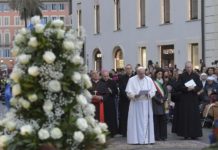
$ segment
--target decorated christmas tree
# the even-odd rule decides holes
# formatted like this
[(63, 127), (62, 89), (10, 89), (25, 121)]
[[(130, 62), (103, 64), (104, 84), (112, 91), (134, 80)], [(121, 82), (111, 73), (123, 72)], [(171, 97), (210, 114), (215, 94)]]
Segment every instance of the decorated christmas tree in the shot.
[(99, 149), (103, 147), (105, 143), (107, 131), (107, 125), (94, 120), (95, 108), (90, 102), (91, 96), (87, 89), (91, 87), (90, 79), (86, 72), (86, 68), (83, 59), (80, 55), (83, 42), (84, 36), (78, 36), (78, 31), (70, 29), (66, 32), (63, 21), (59, 20), (54, 20), (46, 25), (40, 24), (40, 17), (36, 16), (31, 19), (33, 29), (21, 29), (14, 39), (14, 46), (12, 50), (13, 55), (16, 55), (17, 62), (10, 76), (12, 80), (12, 90), (13, 96), (10, 101), (11, 105), (11, 109), (6, 115), (4, 119), (0, 121), (0, 148), (7, 150), (39, 150), (46, 147), (51, 149), (60, 150), (93, 149)]

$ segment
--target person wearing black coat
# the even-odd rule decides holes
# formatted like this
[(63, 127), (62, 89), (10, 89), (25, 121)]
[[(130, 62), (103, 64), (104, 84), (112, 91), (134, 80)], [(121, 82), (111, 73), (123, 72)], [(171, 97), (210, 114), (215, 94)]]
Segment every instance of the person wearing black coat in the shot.
[(155, 95), (152, 100), (154, 119), (154, 125), (155, 139), (156, 141), (163, 140), (163, 141), (167, 139), (167, 117), (165, 113), (165, 102), (167, 101), (168, 95), (167, 89), (165, 85), (164, 86), (163, 76), (163, 72), (161, 69), (157, 69), (155, 73), (154, 82), (155, 85), (157, 90)]
[(178, 90), (178, 82), (179, 76), (182, 74), (178, 71), (180, 70), (175, 70), (177, 71), (174, 71), (173, 77), (170, 83), (171, 87), (172, 87), (171, 96), (171, 101), (174, 102), (175, 106), (174, 104), (173, 112), (172, 127), (172, 133), (176, 133), (177, 131), (177, 126), (178, 126), (177, 124), (179, 119), (178, 117), (179, 111), (178, 112), (179, 108), (180, 97), (181, 91)]
[[(198, 93), (203, 87), (202, 83), (198, 74), (194, 73), (193, 70), (192, 64), (191, 62), (187, 62), (185, 66), (185, 72), (179, 77), (178, 84), (178, 90), (181, 91), (179, 102), (178, 111), (177, 121), (176, 134), (185, 138), (185, 139), (190, 138), (195, 139), (202, 136), (202, 132), (200, 116), (199, 104)], [(185, 84), (190, 81), (192, 80), (194, 81), (196, 85), (190, 85), (192, 86), (185, 85)]]
[(130, 101), (125, 91), (129, 78), (131, 78), (133, 76), (133, 72), (132, 67), (129, 63), (127, 66), (126, 64), (125, 71), (126, 73), (122, 76), (119, 78), (119, 88), (120, 92), (119, 109), (119, 116), (120, 114), (119, 121), (119, 125), (120, 131), (123, 137), (126, 137), (127, 135), (127, 121), (128, 117), (129, 105)]
[(102, 74), (102, 79), (99, 81), (101, 86), (98, 87), (102, 97), (103, 97), (104, 107), (104, 112), (105, 122), (108, 126), (109, 132), (110, 132), (110, 136), (112, 137), (116, 134), (117, 134), (118, 129), (117, 124), (117, 117), (115, 101), (116, 97), (118, 93), (118, 90), (115, 82), (109, 78), (109, 72), (107, 71), (103, 71)]

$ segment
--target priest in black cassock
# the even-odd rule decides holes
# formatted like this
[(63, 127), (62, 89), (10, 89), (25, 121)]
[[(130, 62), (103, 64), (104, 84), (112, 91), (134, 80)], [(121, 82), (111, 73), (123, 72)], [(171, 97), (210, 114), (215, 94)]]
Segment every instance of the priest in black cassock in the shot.
[(119, 111), (120, 115), (119, 122), (120, 131), (123, 137), (126, 137), (127, 133), (127, 121), (128, 117), (129, 105), (130, 101), (126, 94), (125, 90), (129, 79), (130, 78), (133, 76), (133, 72), (132, 67), (129, 63), (127, 66), (126, 64), (125, 71), (126, 73), (122, 76), (119, 78), (120, 99), (119, 102)]
[[(177, 120), (176, 134), (185, 138), (186, 139), (190, 138), (195, 139), (202, 136), (202, 131), (200, 117), (200, 112), (199, 107), (198, 96), (197, 94), (202, 88), (203, 87), (199, 77), (196, 73), (193, 73), (193, 69), (192, 64), (191, 62), (187, 62), (185, 66), (185, 71), (179, 78), (178, 83), (179, 81), (178, 88), (181, 92), (179, 105), (178, 110), (179, 108), (176, 121)], [(192, 84), (188, 86), (184, 84), (191, 80), (195, 81), (196, 86)]]
[(102, 71), (102, 79), (98, 82), (100, 82), (98, 88), (97, 86), (97, 91), (98, 89), (100, 95), (103, 97), (104, 107), (104, 115), (105, 123), (107, 123), (109, 131), (110, 131), (110, 136), (113, 137), (117, 132), (117, 119), (116, 110), (115, 99), (118, 93), (118, 90), (115, 82), (109, 78), (109, 72), (107, 71)]

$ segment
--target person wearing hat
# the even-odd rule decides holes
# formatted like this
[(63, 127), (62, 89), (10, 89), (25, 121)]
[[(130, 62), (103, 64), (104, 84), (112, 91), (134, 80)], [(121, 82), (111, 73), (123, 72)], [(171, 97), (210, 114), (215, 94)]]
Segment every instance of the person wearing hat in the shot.
[(200, 79), (202, 83), (203, 87), (205, 87), (206, 82), (207, 78), (208, 77), (206, 73), (202, 73), (200, 76)]
[(208, 77), (206, 73), (202, 73), (200, 76), (200, 79), (202, 83), (203, 87), (203, 89), (200, 91), (198, 93), (200, 100), (201, 101), (205, 101), (203, 100), (204, 94), (204, 87), (205, 87), (207, 80)]

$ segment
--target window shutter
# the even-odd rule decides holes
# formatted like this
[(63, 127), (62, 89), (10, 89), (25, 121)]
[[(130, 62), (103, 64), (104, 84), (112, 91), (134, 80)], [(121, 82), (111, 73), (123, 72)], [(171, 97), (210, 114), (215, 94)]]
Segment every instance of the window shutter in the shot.
[(170, 23), (170, 0), (164, 0), (164, 23)]
[(141, 23), (140, 21), (141, 25), (141, 26), (145, 26), (145, 0), (140, 0), (140, 17)]
[(191, 11), (191, 19), (198, 19), (198, 0), (191, 0), (191, 7), (190, 5)]
[(120, 30), (121, 18), (120, 5), (120, 0), (117, 0), (117, 29)]
[(96, 25), (97, 31), (96, 29), (97, 33), (100, 33), (100, 6), (98, 5), (96, 5)]

